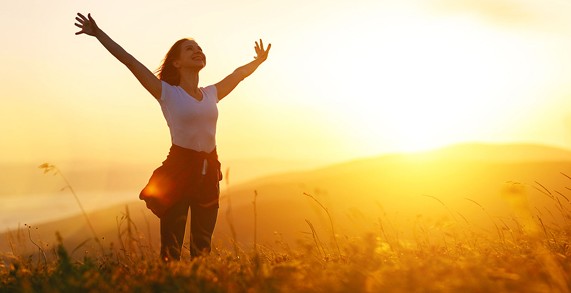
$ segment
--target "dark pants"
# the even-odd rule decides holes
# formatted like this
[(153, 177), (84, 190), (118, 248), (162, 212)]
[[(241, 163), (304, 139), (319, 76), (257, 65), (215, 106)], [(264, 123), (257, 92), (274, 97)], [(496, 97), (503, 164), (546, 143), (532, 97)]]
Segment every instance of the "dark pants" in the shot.
[(195, 257), (205, 253), (209, 253), (211, 249), (211, 238), (217, 218), (218, 206), (214, 206), (204, 207), (198, 204), (192, 204), (187, 199), (169, 208), (160, 220), (161, 242), (161, 258), (166, 261), (171, 260), (179, 260), (181, 255), (189, 207), (191, 211), (190, 230), (191, 235), (190, 248), (191, 256)]
[(215, 150), (210, 153), (199, 152), (172, 145), (168, 156), (161, 166), (154, 171), (146, 187), (141, 191), (140, 198), (144, 200), (149, 208), (160, 218), (161, 240), (161, 259), (166, 260), (179, 260), (181, 255), (188, 213), (190, 207), (191, 217), (190, 231), (191, 239), (190, 250), (193, 257), (211, 251), (211, 239), (216, 221), (219, 204), (219, 182), (222, 178), (219, 161)]

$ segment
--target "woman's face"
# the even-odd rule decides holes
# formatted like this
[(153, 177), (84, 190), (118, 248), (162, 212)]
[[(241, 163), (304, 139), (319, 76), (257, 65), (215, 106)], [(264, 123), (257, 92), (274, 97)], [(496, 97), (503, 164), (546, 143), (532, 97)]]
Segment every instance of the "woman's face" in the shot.
[(200, 70), (205, 67), (206, 63), (206, 58), (201, 48), (196, 41), (192, 40), (185, 40), (181, 45), (179, 57), (174, 63), (175, 67), (179, 69), (184, 68), (191, 68)]

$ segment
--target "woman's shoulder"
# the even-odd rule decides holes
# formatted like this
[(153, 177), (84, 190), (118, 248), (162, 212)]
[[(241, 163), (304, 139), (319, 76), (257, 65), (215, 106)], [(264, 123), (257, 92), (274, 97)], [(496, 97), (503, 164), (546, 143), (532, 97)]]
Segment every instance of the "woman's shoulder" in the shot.
[(178, 95), (179, 93), (178, 88), (180, 87), (177, 85), (172, 85), (167, 82), (163, 80), (161, 80), (161, 87), (162, 85), (161, 94), (161, 99), (158, 101), (163, 100), (168, 100), (169, 98), (170, 97)]
[(201, 88), (203, 92), (204, 93), (210, 97), (214, 97), (216, 101), (218, 100), (217, 93), (217, 89), (215, 85), (209, 85), (205, 87), (201, 87)]
[(173, 89), (178, 87), (178, 85), (172, 85), (169, 83), (163, 80), (161, 80), (161, 84), (164, 90), (164, 88), (171, 89)]

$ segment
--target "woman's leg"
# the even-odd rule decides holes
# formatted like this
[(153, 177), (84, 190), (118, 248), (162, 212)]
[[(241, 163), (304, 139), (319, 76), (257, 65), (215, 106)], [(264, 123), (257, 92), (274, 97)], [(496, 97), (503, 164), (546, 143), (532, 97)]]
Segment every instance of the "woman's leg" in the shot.
[(160, 219), (161, 247), (161, 258), (165, 261), (176, 260), (180, 260), (181, 253), (183, 244), (189, 206), (189, 201), (184, 200), (170, 207)]
[(218, 209), (218, 204), (205, 207), (199, 204), (191, 204), (191, 256), (193, 257), (209, 253), (211, 250), (211, 239), (217, 219)]

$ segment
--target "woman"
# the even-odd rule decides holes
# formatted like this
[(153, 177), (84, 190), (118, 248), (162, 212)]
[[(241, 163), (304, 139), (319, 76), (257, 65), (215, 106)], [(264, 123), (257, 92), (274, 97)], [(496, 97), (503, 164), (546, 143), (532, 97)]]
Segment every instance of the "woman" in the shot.
[(180, 259), (186, 224), (188, 209), (191, 209), (191, 256), (197, 256), (211, 251), (211, 238), (217, 218), (219, 193), (219, 182), (222, 178), (216, 151), (215, 135), (218, 112), (216, 103), (225, 97), (245, 78), (254, 72), (267, 58), (271, 44), (265, 49), (262, 40), (256, 43), (255, 50), (257, 55), (253, 61), (237, 69), (218, 83), (205, 87), (199, 87), (199, 72), (206, 64), (206, 58), (197, 42), (192, 39), (181, 39), (170, 48), (155, 76), (150, 70), (128, 53), (99, 28), (90, 14), (86, 17), (78, 12), (75, 25), (81, 29), (76, 35), (85, 34), (96, 37), (107, 50), (128, 68), (139, 81), (159, 103), (170, 130), (172, 145), (166, 160), (153, 173), (148, 183), (139, 196), (160, 219), (161, 239), (161, 258), (166, 261)]

